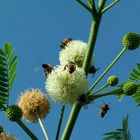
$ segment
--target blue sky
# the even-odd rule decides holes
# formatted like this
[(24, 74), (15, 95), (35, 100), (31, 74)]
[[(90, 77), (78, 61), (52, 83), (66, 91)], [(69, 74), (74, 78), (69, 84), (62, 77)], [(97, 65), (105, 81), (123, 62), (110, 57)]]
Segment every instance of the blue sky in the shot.
[[(60, 51), (59, 44), (65, 38), (70, 37), (74, 39), (79, 39), (87, 42), (90, 28), (91, 18), (90, 14), (75, 1), (65, 0), (58, 1), (36, 0), (0, 0), (0, 46), (3, 47), (4, 41), (12, 42), (13, 46), (16, 50), (19, 57), (19, 61), (17, 69), (17, 75), (10, 98), (10, 104), (15, 104), (21, 92), (32, 87), (35, 88), (40, 88), (45, 92), (44, 85), (45, 87), (45, 78), (40, 64), (48, 63), (54, 66), (58, 64), (59, 52)], [(128, 98), (121, 102), (120, 103), (115, 96), (103, 98), (88, 106), (87, 109), (82, 109), (70, 140), (102, 140), (102, 134), (120, 127), (123, 118), (128, 113), (131, 128), (134, 140), (138, 140), (140, 136), (139, 135), (140, 126), (138, 125), (140, 114), (140, 110), (135, 106), (135, 102)], [(140, 23), (139, 10), (140, 0), (129, 0), (125, 1), (121, 0), (121, 2), (111, 9), (111, 10), (104, 14), (101, 24), (94, 54), (95, 66), (100, 67), (100, 69), (94, 78), (90, 78), (91, 83), (94, 82), (120, 51), (123, 48), (122, 43), (122, 38), (126, 32), (132, 31), (140, 33)], [(132, 52), (126, 52), (111, 70), (99, 84), (98, 86), (104, 84), (108, 76), (114, 74), (118, 76), (120, 80), (120, 83), (127, 79), (132, 68), (134, 68), (139, 61), (140, 64), (140, 49)], [(51, 140), (55, 139), (55, 135), (61, 106), (51, 102), (51, 110), (49, 116), (44, 121)], [(20, 140), (28, 140), (29, 138), (16, 123), (12, 123), (7, 120), (3, 112), (0, 112), (0, 124), (2, 124), (7, 132), (16, 136)], [(109, 103), (110, 107), (111, 108), (106, 116), (102, 120), (99, 116), (99, 111), (98, 107), (102, 105), (104, 101)], [(34, 131), (39, 138), (39, 140), (44, 140), (44, 137), (38, 123), (36, 124), (25, 122), (32, 131)], [(63, 126), (64, 127), (71, 107), (69, 106), (66, 111)]]

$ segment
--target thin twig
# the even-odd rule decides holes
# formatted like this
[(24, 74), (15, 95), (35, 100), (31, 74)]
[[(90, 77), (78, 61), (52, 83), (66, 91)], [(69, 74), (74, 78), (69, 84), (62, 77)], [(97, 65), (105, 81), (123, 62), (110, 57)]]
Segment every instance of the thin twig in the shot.
[(89, 103), (98, 98), (105, 96), (115, 95), (119, 95), (123, 93), (123, 92), (122, 88), (118, 88), (114, 90), (111, 90), (107, 92), (100, 94), (94, 95), (94, 92), (88, 95), (90, 99), (90, 102), (87, 103)]
[(89, 11), (91, 14), (91, 8), (85, 4), (85, 3), (80, 0), (76, 0), (76, 1)]
[(128, 49), (124, 48), (122, 50), (111, 63), (106, 69), (94, 83), (89, 90), (89, 92), (93, 89), (104, 76), (112, 67), (123, 54), (123, 53)]
[(17, 122), (20, 127), (25, 131), (32, 140), (38, 140), (38, 138), (33, 134), (29, 128), (27, 128), (27, 126), (20, 120), (17, 121)]
[(62, 124), (62, 122), (64, 114), (65, 109), (65, 105), (63, 105), (61, 111), (59, 122), (57, 130), (56, 139), (54, 140), (58, 140), (59, 138), (60, 131)]
[(47, 140), (49, 140), (47, 132), (43, 123), (40, 117), (38, 117), (38, 120), (43, 132), (46, 139)]
[(107, 11), (119, 2), (121, 0), (116, 0), (103, 9), (101, 13), (103, 14), (103, 13)]
[(92, 7), (91, 0), (87, 0), (88, 4), (90, 7), (91, 9)]
[(93, 94), (95, 94), (107, 87), (109, 86), (109, 83), (106, 83), (106, 84), (94, 91)]
[(99, 0), (97, 13), (102, 15), (101, 11), (102, 11), (104, 7), (107, 0)]

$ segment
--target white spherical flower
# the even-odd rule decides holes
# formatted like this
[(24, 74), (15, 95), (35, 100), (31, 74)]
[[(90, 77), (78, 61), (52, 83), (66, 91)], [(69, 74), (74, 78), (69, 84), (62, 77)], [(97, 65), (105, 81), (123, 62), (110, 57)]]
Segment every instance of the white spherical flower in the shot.
[(46, 88), (48, 92), (48, 94), (51, 98), (53, 100), (58, 103), (67, 104), (73, 104), (77, 99), (80, 94), (87, 93), (88, 89), (88, 82), (86, 78), (85, 73), (83, 69), (76, 66), (76, 68), (74, 72), (72, 73), (69, 72), (68, 68), (67, 68), (64, 66), (59, 66), (55, 68), (54, 69), (48, 76), (46, 83)]
[(61, 50), (63, 51), (60, 51), (59, 57), (60, 63), (61, 65), (65, 65), (69, 63), (70, 62), (72, 62), (76, 64), (77, 66), (82, 67), (83, 63), (87, 50), (87, 43), (84, 42), (79, 40), (73, 40), (69, 42), (65, 47), (66, 48)]

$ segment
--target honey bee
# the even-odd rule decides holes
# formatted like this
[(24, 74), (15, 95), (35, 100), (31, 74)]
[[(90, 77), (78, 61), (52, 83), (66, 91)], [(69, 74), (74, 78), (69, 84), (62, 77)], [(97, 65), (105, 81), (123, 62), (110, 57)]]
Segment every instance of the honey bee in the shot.
[(64, 69), (65, 71), (67, 67), (69, 72), (71, 75), (76, 69), (76, 64), (72, 62), (69, 62), (69, 64), (65, 65)]
[(105, 103), (101, 106), (100, 111), (100, 115), (102, 119), (106, 114), (109, 109), (109, 105), (106, 103)]
[(53, 69), (51, 65), (47, 64), (42, 64), (43, 70), (44, 68), (44, 72), (46, 76), (46, 77), (51, 73), (52, 69)]
[(93, 74), (93, 75), (101, 68), (94, 68), (96, 67), (91, 65), (89, 68), (89, 72), (88, 70), (89, 74)]
[(68, 39), (64, 39), (62, 42), (61, 41), (60, 48), (65, 49), (65, 46), (71, 41), (73, 40), (70, 38), (66, 38)]
[(87, 101), (89, 98), (87, 94), (83, 94), (79, 95), (79, 96), (77, 100), (78, 102), (84, 105)]

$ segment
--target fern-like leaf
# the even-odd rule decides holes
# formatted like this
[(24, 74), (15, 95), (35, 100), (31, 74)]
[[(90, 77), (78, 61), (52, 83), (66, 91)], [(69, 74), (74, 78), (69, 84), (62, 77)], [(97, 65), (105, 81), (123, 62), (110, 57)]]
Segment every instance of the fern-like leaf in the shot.
[(127, 117), (123, 119), (122, 126), (122, 128), (120, 129), (116, 129), (116, 131), (109, 132), (104, 134), (105, 136), (106, 137), (102, 139), (105, 140), (132, 140), (132, 135), (131, 137), (130, 129), (128, 127), (128, 114)]
[(140, 64), (138, 63), (136, 68), (131, 70), (133, 71), (130, 73), (131, 77), (130, 75), (129, 79), (134, 82), (140, 83)]
[(8, 100), (9, 94), (11, 91), (14, 81), (16, 74), (16, 68), (18, 60), (17, 56), (15, 55), (15, 51), (12, 47), (11, 43), (7, 43), (7, 41), (4, 45), (4, 50), (0, 49), (0, 110), (2, 110), (5, 104), (8, 104)]
[(132, 97), (135, 101), (137, 106), (140, 106), (140, 87), (139, 85), (137, 91)]
[(137, 84), (138, 86), (136, 93), (135, 93), (132, 97), (135, 101), (138, 107), (139, 105), (140, 107), (140, 64), (138, 63), (136, 68), (135, 69), (131, 69), (133, 70), (131, 71), (130, 76), (128, 80), (133, 82)]

